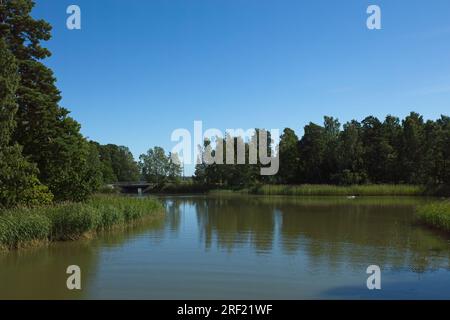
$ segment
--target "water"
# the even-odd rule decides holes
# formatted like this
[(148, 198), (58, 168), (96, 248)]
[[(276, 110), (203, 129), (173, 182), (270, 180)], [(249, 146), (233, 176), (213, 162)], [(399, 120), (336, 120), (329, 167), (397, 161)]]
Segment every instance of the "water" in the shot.
[[(450, 238), (415, 224), (414, 207), (425, 199), (397, 198), (359, 198), (352, 200), (344, 197), (306, 198), (245, 196), (225, 196), (183, 196), (162, 198), (167, 210), (166, 218), (119, 231), (105, 233), (93, 240), (52, 244), (48, 247), (8, 253), (0, 255), (0, 299), (74, 299), (108, 299), (112, 298), (137, 299), (330, 299), (362, 298), (367, 299), (422, 299), (427, 298), (450, 299)], [(66, 287), (66, 267), (74, 264), (80, 266), (82, 271), (82, 291), (69, 291)], [(382, 289), (369, 291), (366, 285), (366, 268), (373, 264), (380, 266), (382, 273)]]

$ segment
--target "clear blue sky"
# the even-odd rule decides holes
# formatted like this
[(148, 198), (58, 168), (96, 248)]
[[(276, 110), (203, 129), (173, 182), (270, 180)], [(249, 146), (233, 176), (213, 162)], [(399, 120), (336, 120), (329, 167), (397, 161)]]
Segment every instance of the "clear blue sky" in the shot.
[[(128, 146), (137, 158), (151, 146), (160, 145), (168, 151), (175, 145), (170, 140), (171, 132), (178, 127), (192, 130), (194, 120), (202, 120), (206, 128), (294, 128), (300, 136), (303, 126), (310, 121), (321, 123), (323, 115), (332, 115), (344, 122), (354, 118), (360, 120), (369, 114), (383, 118), (387, 113), (403, 117), (413, 110), (433, 119), (450, 112), (450, 0), (397, 0), (393, 1), (331, 0), (290, 1), (278, 0), (126, 0), (37, 0), (34, 16), (43, 18), (53, 25), (53, 39), (46, 44), (54, 54), (46, 62), (55, 72), (63, 98), (62, 103), (82, 125), (82, 134), (103, 144), (112, 143)], [(382, 30), (371, 31), (366, 28), (366, 9), (369, 4), (378, 4), (382, 11)], [(66, 30), (66, 7), (71, 4), (80, 5), (82, 12), (82, 30)]]

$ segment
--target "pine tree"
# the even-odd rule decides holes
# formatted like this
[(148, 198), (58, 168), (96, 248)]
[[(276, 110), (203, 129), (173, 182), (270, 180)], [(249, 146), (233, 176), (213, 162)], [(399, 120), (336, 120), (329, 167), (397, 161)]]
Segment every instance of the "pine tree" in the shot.
[(11, 144), (11, 136), (15, 126), (15, 115), (17, 111), (17, 105), (15, 101), (15, 96), (19, 81), (19, 77), (16, 63), (14, 57), (9, 51), (3, 39), (0, 39), (0, 207), (11, 207), (17, 205), (34, 205), (50, 203), (52, 200), (52, 195), (45, 186), (41, 185), (36, 175), (37, 171), (36, 167), (28, 162), (22, 155), (22, 148), (17, 144)]
[(20, 80), (16, 94), (16, 98), (19, 108), (16, 116), (17, 126), (12, 139), (23, 146), (23, 154), (36, 164), (39, 170), (39, 179), (48, 186), (58, 200), (83, 200), (91, 193), (99, 178), (99, 173), (92, 169), (92, 164), (89, 160), (92, 150), (87, 142), (80, 133), (80, 125), (74, 120), (68, 116), (69, 111), (59, 106), (60, 94), (55, 85), (55, 78), (52, 71), (40, 61), (50, 56), (50, 52), (45, 48), (41, 46), (41, 42), (50, 39), (51, 26), (43, 20), (35, 20), (30, 14), (35, 2), (29, 0), (3, 0), (0, 4), (0, 36), (5, 40), (8, 47), (16, 58), (19, 70)]

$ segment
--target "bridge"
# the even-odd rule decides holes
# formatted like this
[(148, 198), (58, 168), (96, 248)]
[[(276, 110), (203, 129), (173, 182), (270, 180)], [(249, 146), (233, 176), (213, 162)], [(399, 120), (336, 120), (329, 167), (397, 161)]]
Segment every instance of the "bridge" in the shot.
[(121, 192), (126, 193), (142, 194), (150, 191), (156, 187), (157, 185), (156, 183), (140, 182), (118, 182), (111, 185), (115, 188), (119, 188)]

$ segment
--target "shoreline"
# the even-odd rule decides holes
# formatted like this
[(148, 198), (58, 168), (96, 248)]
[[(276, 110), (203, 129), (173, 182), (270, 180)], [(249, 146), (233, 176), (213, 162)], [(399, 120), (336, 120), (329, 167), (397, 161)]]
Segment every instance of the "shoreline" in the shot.
[(450, 196), (440, 188), (431, 189), (420, 185), (396, 185), (384, 184), (354, 185), (344, 186), (323, 184), (321, 185), (308, 184), (298, 185), (286, 185), (264, 184), (251, 187), (231, 188), (225, 186), (211, 185), (182, 184), (178, 185), (172, 185), (168, 188), (163, 187), (156, 191), (146, 194), (155, 196), (162, 195), (171, 195), (220, 194), (225, 194), (229, 193), (238, 194), (269, 195), (304, 196), (347, 196), (351, 197), (355, 196), (404, 196), (429, 197)]
[(450, 236), (450, 200), (446, 199), (448, 200), (435, 201), (429, 204), (423, 205), (417, 208), (417, 215), (420, 223), (431, 228), (445, 233)]
[(145, 219), (153, 219), (164, 216), (164, 208), (158, 200), (151, 198), (140, 199), (129, 197), (96, 195), (86, 202), (82, 203), (64, 203), (45, 207), (27, 208), (19, 208), (0, 211), (0, 252), (4, 252), (42, 246), (50, 243), (62, 241), (73, 241), (86, 238), (93, 239), (99, 231), (114, 230), (130, 226)]

